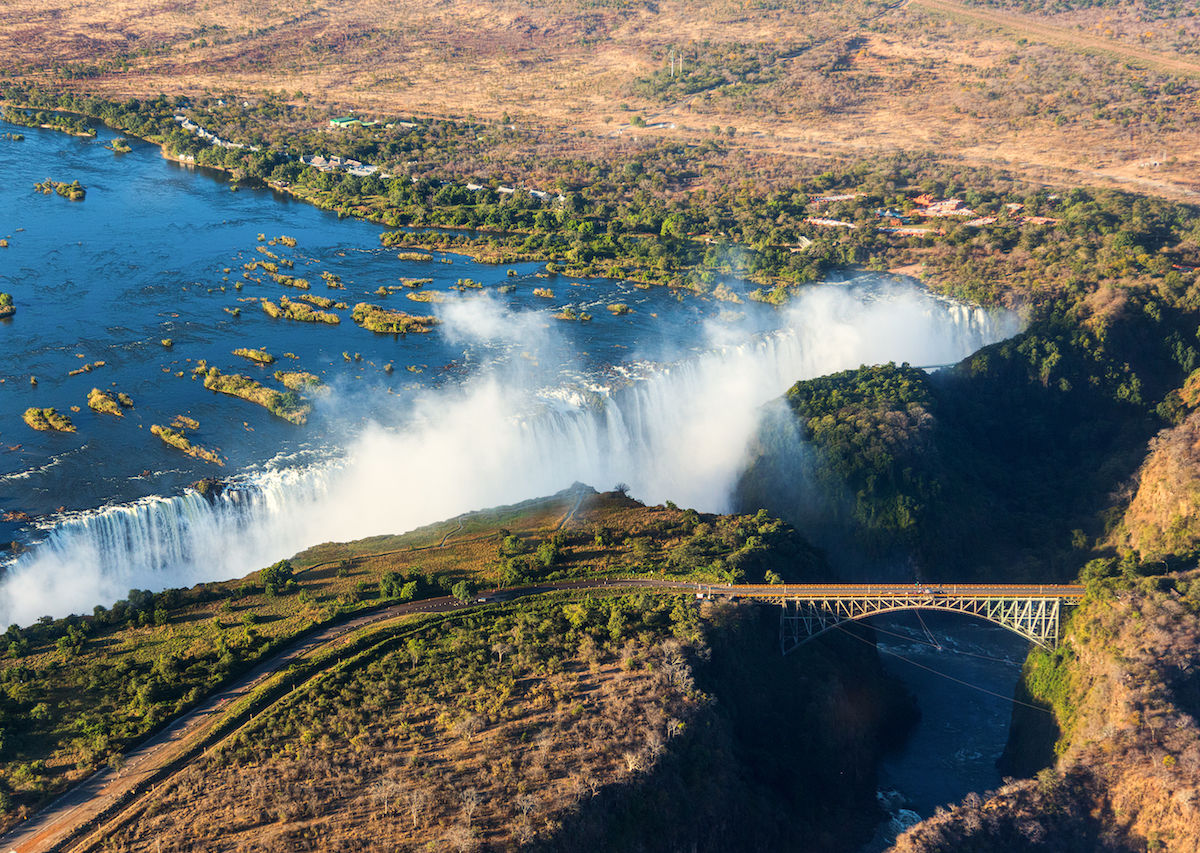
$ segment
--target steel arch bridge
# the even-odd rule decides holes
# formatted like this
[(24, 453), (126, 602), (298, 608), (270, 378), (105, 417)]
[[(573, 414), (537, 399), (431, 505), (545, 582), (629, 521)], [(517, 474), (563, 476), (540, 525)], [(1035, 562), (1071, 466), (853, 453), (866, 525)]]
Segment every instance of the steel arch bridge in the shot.
[(960, 613), (987, 620), (1003, 627), (1046, 649), (1054, 649), (1058, 642), (1062, 607), (1079, 604), (1085, 589), (1078, 585), (889, 584), (736, 585), (703, 587), (699, 594), (705, 597), (718, 596), (775, 601), (781, 604), (780, 631), (781, 651), (786, 654), (801, 645), (843, 624), (879, 614), (907, 610), (935, 610)]

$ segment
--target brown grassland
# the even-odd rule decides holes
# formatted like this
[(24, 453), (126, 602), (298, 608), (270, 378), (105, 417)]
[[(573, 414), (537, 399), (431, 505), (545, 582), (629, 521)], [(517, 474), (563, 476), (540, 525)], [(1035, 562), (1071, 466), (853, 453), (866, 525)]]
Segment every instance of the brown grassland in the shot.
[[(43, 83), (65, 80), (74, 88), (111, 96), (228, 93), (241, 97), (283, 92), (295, 103), (318, 103), (363, 114), (510, 117), (548, 133), (551, 148), (581, 132), (595, 151), (638, 135), (688, 140), (734, 129), (738, 148), (751, 154), (829, 160), (896, 151), (934, 151), (944, 159), (1008, 168), (1034, 180), (1112, 184), (1177, 198), (1194, 198), (1197, 191), (1200, 63), (1196, 9), (1125, 3), (1046, 15), (999, 3), (987, 5), (948, 0), (739, 3), (717, 0), (696, 3), (569, 0), (547, 3), (456, 0), (434, 6), (411, 1), (308, 2), (302, 7), (251, 0), (209, 0), (199, 3), (70, 4), (59, 0), (16, 0), (0, 8), (0, 55), (8, 78)], [(684, 73), (670, 76), (671, 50), (683, 56)]]
[[(705, 701), (694, 688), (681, 641), (668, 630), (673, 603), (668, 597), (638, 612), (664, 617), (659, 628), (607, 629), (609, 599), (533, 601), (516, 613), (419, 635), (405, 647), (384, 652), (357, 671), (338, 672), (316, 682), (243, 729), (230, 743), (189, 767), (131, 813), (124, 829), (107, 839), (103, 849), (140, 850), (155, 842), (167, 850), (377, 849), (382, 838), (398, 850), (430, 845), (466, 848), (483, 841), (490, 849), (509, 849), (549, 829), (579, 799), (651, 767)], [(572, 628), (566, 613), (581, 621), (589, 609), (606, 615), (592, 631)]]
[[(567, 493), (555, 497), (473, 514), (396, 536), (379, 536), (351, 543), (329, 543), (303, 552), (290, 561), (296, 573), (289, 584), (277, 588), (256, 574), (240, 580), (207, 584), (157, 597), (132, 591), (129, 600), (111, 608), (115, 618), (79, 618), (11, 633), (4, 676), (24, 706), (56, 709), (53, 715), (34, 713), (25, 717), (20, 744), (0, 767), (0, 782), (12, 797), (0, 829), (8, 828), (44, 797), (87, 775), (103, 762), (207, 695), (212, 689), (303, 632), (396, 599), (401, 593), (384, 589), (389, 573), (415, 588), (417, 596), (441, 595), (460, 580), (479, 588), (514, 582), (505, 565), (524, 560), (539, 580), (658, 574), (714, 580), (727, 559), (744, 559), (749, 578), (762, 579), (755, 555), (787, 552), (790, 533), (764, 516), (712, 517), (671, 508), (646, 507), (619, 494)], [(540, 545), (556, 542), (547, 567), (532, 562)]]

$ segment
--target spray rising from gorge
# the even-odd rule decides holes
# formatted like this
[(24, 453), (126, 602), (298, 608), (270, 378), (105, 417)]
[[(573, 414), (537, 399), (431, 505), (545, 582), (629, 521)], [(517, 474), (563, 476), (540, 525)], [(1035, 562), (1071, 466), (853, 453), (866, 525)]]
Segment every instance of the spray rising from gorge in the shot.
[[(1017, 331), (1017, 319), (947, 302), (912, 288), (823, 286), (806, 290), (782, 313), (780, 330), (759, 336), (714, 325), (702, 352), (665, 364), (629, 363), (600, 379), (590, 377), (564, 384), (561, 376), (539, 376), (536, 368), (481, 371), (463, 383), (425, 391), (415, 399), (402, 427), (367, 426), (348, 447), (325, 460), (302, 466), (275, 464), (234, 478), (229, 488), (210, 499), (193, 492), (173, 497), (152, 497), (59, 520), (46, 531), (46, 539), (10, 565), (0, 588), (0, 620), (25, 624), (45, 614), (59, 616), (109, 604), (134, 587), (158, 589), (237, 577), (313, 544), (404, 531), (467, 511), (553, 493), (577, 481), (604, 488), (627, 483), (633, 496), (654, 504), (668, 499), (706, 511), (725, 512), (764, 406), (795, 381), (867, 363), (906, 361), (920, 366), (950, 363)], [(547, 331), (528, 317), (482, 299), (444, 310), (442, 334), (468, 341), (508, 336), (526, 343)]]

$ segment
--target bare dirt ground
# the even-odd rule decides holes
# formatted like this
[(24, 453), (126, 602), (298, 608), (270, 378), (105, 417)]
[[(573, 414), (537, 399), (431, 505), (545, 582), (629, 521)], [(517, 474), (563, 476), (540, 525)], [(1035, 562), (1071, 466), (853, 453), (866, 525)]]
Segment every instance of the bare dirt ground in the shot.
[[(0, 8), (0, 68), (12, 79), (65, 83), (76, 89), (114, 95), (286, 92), (292, 99), (381, 115), (504, 116), (561, 133), (697, 139), (734, 127), (734, 145), (753, 151), (831, 158), (855, 158), (905, 151), (1014, 170), (1035, 181), (1104, 183), (1182, 199), (1195, 198), (1200, 172), (1200, 59), (1165, 47), (1175, 42), (1131, 34), (1133, 26), (1027, 14), (949, 0), (919, 0), (898, 4), (851, 0), (834, 4), (798, 0), (752, 7), (727, 0), (592, 3), (568, 0), (537, 4), (520, 0), (451, 0), (435, 6), (408, 0), (311, 0), (302, 7), (256, 0), (213, 0), (87, 4), (62, 0), (13, 0)], [(713, 73), (721, 80), (684, 93), (647, 81), (667, 66), (671, 49), (685, 57), (687, 75)], [(737, 60), (748, 51), (775, 55), (749, 72)], [(633, 116), (644, 116), (649, 128), (630, 126)]]
[(1094, 52), (1133, 62), (1151, 69), (1192, 76), (1200, 76), (1200, 61), (1180, 57), (1167, 53), (1142, 48), (1110, 38), (1094, 35), (1077, 27), (1073, 28), (1049, 22), (1044, 18), (1003, 10), (986, 9), (953, 0), (910, 0), (915, 4), (931, 10), (982, 24), (1010, 30), (1022, 37), (1079, 51)]

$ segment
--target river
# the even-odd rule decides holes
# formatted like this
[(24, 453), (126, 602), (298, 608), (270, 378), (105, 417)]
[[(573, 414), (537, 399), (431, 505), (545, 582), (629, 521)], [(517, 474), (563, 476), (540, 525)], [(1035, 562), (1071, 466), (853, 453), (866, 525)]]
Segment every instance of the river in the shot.
[[(397, 532), (465, 511), (551, 493), (579, 480), (604, 489), (623, 482), (640, 499), (726, 512), (764, 405), (798, 380), (868, 363), (945, 364), (1017, 331), (1016, 320), (936, 299), (905, 279), (862, 273), (812, 286), (784, 309), (610, 281), (548, 276), (540, 263), (498, 268), (440, 252), (425, 261), (404, 260), (379, 245), (380, 227), (330, 214), (266, 189), (232, 189), (224, 177), (165, 161), (154, 146), (134, 141), (132, 153), (117, 155), (102, 146), (115, 135), (103, 127), (94, 141), (45, 130), (5, 126), (26, 139), (0, 143), (0, 287), (15, 298), (17, 315), (0, 323), (0, 513), (0, 538), (27, 548), (5, 560), (0, 590), (0, 624), (86, 611), (121, 597), (132, 587), (157, 589), (240, 575), (318, 542)], [(891, 804), (923, 812), (995, 781), (991, 765), (1008, 723), (1003, 700), (961, 697), (924, 670), (895, 661), (923, 701), (925, 719), (906, 750), (884, 762), (882, 783), (903, 793)], [(301, 291), (243, 277), (244, 264), (271, 259), (261, 249), (293, 264), (280, 271), (310, 280), (313, 294), (436, 315), (442, 322), (428, 335), (375, 335), (356, 326), (344, 308), (337, 327), (272, 319), (251, 298), (297, 297)], [(274, 369), (303, 369), (329, 384), (306, 427), (285, 423), (254, 404), (206, 391), (191, 371), (199, 361), (274, 385)], [(997, 650), (985, 625), (946, 629), (942, 643), (1010, 659), (1008, 666), (965, 675), (1008, 696), (1020, 649)], [(223, 469), (181, 454), (149, 434), (151, 424), (169, 424), (180, 414), (198, 422), (189, 437), (225, 458)], [(940, 652), (899, 622), (883, 647), (928, 665)], [(23, 410), (55, 406), (75, 421), (75, 433), (36, 433), (21, 421)], [(85, 398), (92, 387), (130, 394), (135, 404), (120, 418), (89, 411)], [(440, 304), (374, 293), (406, 279), (432, 278), (420, 290), (441, 293)], [(34, 193), (33, 184), (47, 177), (88, 187), (82, 203)], [(213, 502), (188, 489), (188, 483), (217, 474), (231, 486)], [(238, 347), (263, 347), (279, 360), (266, 368), (231, 354)], [(553, 318), (567, 305), (594, 315), (588, 324)], [(320, 273), (339, 275), (345, 289), (328, 289)], [(618, 317), (605, 309), (614, 302), (632, 309)], [(483, 288), (452, 289), (467, 277)], [(296, 240), (295, 248), (271, 240), (283, 234)], [(744, 296), (746, 282), (725, 281)]]
[[(0, 146), (0, 235), (6, 237), (0, 288), (14, 295), (18, 313), (0, 327), (0, 510), (11, 514), (0, 535), (34, 547), (10, 562), (0, 592), (0, 621), (23, 621), (109, 604), (133, 586), (155, 588), (237, 576), (314, 543), (408, 529), (465, 511), (553, 492), (577, 480), (605, 488), (624, 481), (639, 498), (723, 512), (762, 405), (799, 378), (890, 359), (930, 365), (953, 361), (1015, 330), (1015, 320), (936, 299), (905, 281), (872, 274), (814, 286), (783, 310), (746, 300), (736, 303), (621, 282), (547, 276), (537, 263), (503, 269), (440, 253), (425, 261), (404, 260), (379, 245), (379, 226), (337, 217), (265, 189), (233, 189), (222, 176), (179, 167), (142, 142), (122, 156), (103, 147), (114, 135), (103, 127), (94, 141), (36, 129)], [(266, 251), (313, 285), (311, 291), (353, 304), (368, 301), (440, 317), (441, 325), (427, 335), (377, 335), (355, 326), (344, 309), (340, 326), (272, 319), (250, 298), (300, 294), (244, 269)], [(250, 403), (206, 391), (191, 370), (200, 361), (271, 384), (278, 366), (318, 374), (331, 387), (305, 428), (291, 425)], [(180, 454), (149, 434), (150, 424), (170, 424), (180, 414), (200, 423), (189, 436), (228, 460), (222, 469)], [(34, 433), (19, 418), (29, 406), (55, 407), (76, 421), (76, 433)], [(93, 386), (131, 395), (136, 405), (122, 418), (88, 411), (85, 397)], [(407, 279), (429, 278), (442, 303), (420, 303), (374, 292)], [(87, 186), (82, 202), (34, 193), (32, 184), (46, 177)], [(235, 484), (213, 504), (187, 489), (187, 483), (218, 473)], [(280, 361), (264, 368), (232, 354), (236, 347), (264, 348)], [(588, 324), (553, 318), (566, 304), (594, 315)], [(327, 289), (320, 273), (339, 275), (345, 289)], [(455, 282), (470, 278), (484, 286), (457, 293)], [(616, 302), (631, 308), (618, 317), (605, 309)], [(297, 241), (293, 249), (272, 240), (283, 234)]]
[(879, 803), (887, 815), (873, 839), (860, 853), (881, 853), (901, 830), (943, 806), (959, 802), (968, 791), (983, 792), (998, 787), (1003, 782), (996, 765), (1006, 745), (1012, 710), (1012, 697), (1029, 645), (1026, 640), (997, 625), (963, 615), (914, 611), (872, 619), (884, 668), (902, 681), (916, 698), (921, 717), (901, 747), (883, 756), (879, 771)]

